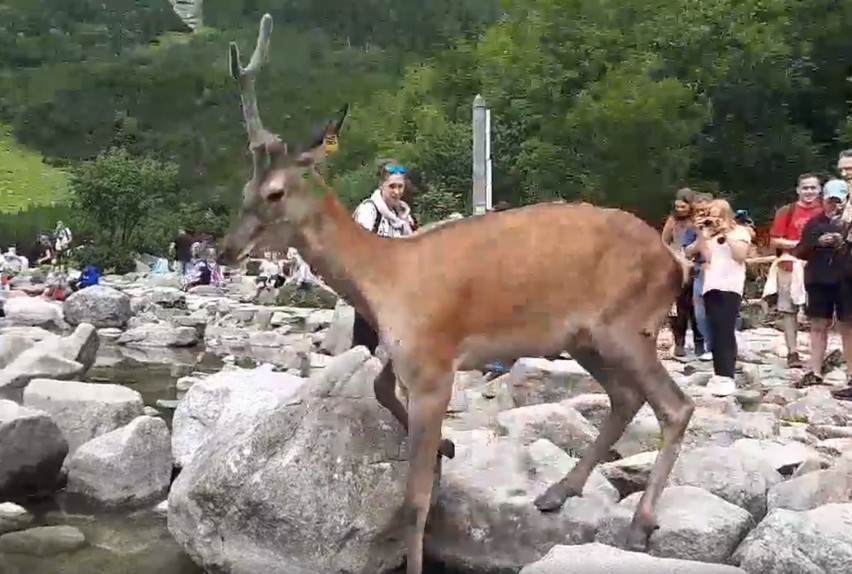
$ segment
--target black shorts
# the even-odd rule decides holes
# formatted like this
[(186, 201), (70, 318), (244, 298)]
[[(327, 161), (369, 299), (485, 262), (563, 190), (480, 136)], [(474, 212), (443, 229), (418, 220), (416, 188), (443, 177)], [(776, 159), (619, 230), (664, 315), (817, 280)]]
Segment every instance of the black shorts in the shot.
[(804, 312), (809, 319), (831, 319), (836, 316), (838, 321), (849, 321), (852, 317), (852, 285), (839, 283), (835, 284), (806, 284), (807, 302)]

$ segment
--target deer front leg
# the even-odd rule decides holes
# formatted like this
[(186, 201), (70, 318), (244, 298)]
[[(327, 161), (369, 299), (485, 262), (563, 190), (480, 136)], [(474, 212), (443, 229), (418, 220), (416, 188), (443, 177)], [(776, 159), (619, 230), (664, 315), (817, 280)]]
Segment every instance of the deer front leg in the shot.
[(605, 420), (595, 441), (584, 453), (582, 457), (562, 480), (552, 485), (534, 501), (536, 507), (542, 511), (552, 511), (560, 509), (567, 498), (582, 495), (582, 491), (593, 469), (619, 439), (645, 400), (638, 386), (630, 386), (630, 379), (627, 374), (613, 369), (619, 362), (605, 359), (598, 351), (587, 349), (574, 351), (572, 355), (605, 389), (609, 396), (611, 405), (610, 412)]
[(405, 535), (407, 551), (407, 574), (422, 574), (424, 532), (430, 506), (438, 448), (441, 441), (441, 427), (452, 392), (452, 374), (445, 374), (436, 382), (431, 381), (427, 391), (418, 391), (412, 388), (409, 405), (409, 466), (405, 499), (406, 513)]
[[(407, 433), (409, 430), (409, 414), (404, 406), (396, 395), (396, 375), (393, 369), (392, 361), (389, 360), (384, 367), (374, 382), (374, 391), (377, 401), (393, 415), (396, 420), (402, 425)], [(449, 459), (454, 458), (455, 450), (454, 443), (448, 439), (442, 439), (438, 449), (439, 454)]]
[(652, 468), (646, 488), (640, 500), (634, 515), (627, 538), (627, 549), (643, 551), (647, 548), (648, 538), (657, 527), (656, 506), (680, 451), (685, 431), (689, 424), (695, 406), (690, 398), (684, 394), (659, 361), (655, 353), (647, 355), (643, 371), (645, 376), (638, 381), (644, 388), (648, 401), (653, 409), (662, 429), (662, 446)]

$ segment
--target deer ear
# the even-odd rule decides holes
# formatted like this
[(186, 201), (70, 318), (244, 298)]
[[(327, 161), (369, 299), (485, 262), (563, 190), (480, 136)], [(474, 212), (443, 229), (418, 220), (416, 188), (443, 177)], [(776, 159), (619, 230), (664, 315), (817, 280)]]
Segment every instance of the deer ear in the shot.
[(328, 122), (325, 126), (311, 141), (304, 151), (300, 153), (297, 162), (302, 165), (310, 165), (320, 163), (328, 154), (336, 152), (338, 148), (338, 137), (345, 119), (348, 113), (349, 104), (345, 104), (338, 113), (336, 118)]

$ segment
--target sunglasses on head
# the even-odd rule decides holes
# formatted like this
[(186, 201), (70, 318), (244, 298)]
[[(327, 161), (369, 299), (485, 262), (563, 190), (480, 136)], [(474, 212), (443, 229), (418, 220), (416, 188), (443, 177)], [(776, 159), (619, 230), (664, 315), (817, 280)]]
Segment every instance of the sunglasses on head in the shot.
[(405, 175), (406, 171), (404, 167), (399, 165), (390, 165), (385, 167), (385, 172), (391, 175), (399, 174), (400, 175)]

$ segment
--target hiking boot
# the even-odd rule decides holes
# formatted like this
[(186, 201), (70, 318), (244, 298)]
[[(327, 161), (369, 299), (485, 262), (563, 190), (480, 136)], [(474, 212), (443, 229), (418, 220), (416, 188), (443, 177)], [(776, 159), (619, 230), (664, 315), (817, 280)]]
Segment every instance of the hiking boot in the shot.
[(819, 375), (812, 371), (808, 371), (797, 381), (792, 386), (799, 389), (810, 386), (823, 385), (825, 384), (823, 378)]
[(674, 356), (677, 357), (683, 357), (686, 355), (684, 346), (682, 345), (676, 345), (674, 348)]
[(842, 367), (845, 361), (842, 351), (838, 349), (836, 349), (828, 354), (823, 362), (821, 371), (823, 375), (831, 371)]
[(852, 401), (852, 384), (848, 384), (847, 386), (841, 389), (831, 391), (831, 395), (837, 400)]
[(788, 368), (800, 368), (804, 366), (804, 365), (798, 353), (799, 352), (790, 352), (787, 357), (787, 364)]

